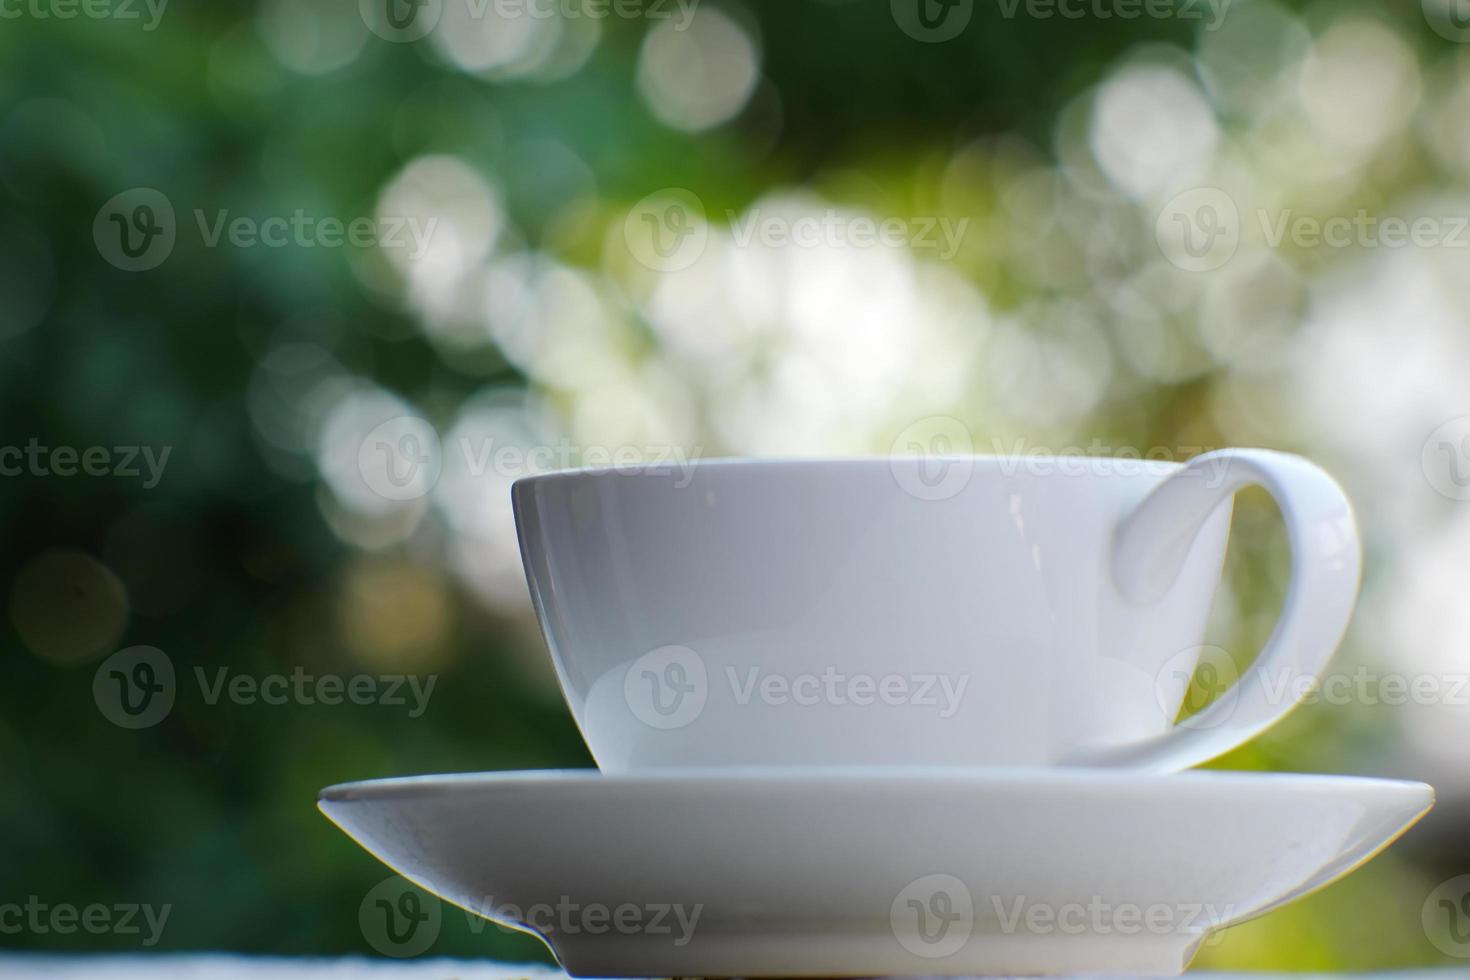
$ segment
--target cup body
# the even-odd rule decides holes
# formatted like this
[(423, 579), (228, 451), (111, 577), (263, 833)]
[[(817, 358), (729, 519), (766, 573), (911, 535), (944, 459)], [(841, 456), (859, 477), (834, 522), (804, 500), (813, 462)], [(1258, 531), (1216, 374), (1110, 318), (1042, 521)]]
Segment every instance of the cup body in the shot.
[(1178, 714), (1220, 575), (1230, 517), (1228, 502), (1211, 515), (1191, 545), (1176, 580), (1159, 600), (1142, 605), (1125, 597), (1111, 578), (1113, 538), (1118, 523), (1178, 465), (1113, 459), (964, 457), (804, 461), (707, 461), (676, 469), (556, 473), (518, 481), (512, 492), (528, 582), (565, 695), (595, 759), (605, 772), (667, 767), (822, 765), (1028, 766), (1065, 764), (1166, 733)]

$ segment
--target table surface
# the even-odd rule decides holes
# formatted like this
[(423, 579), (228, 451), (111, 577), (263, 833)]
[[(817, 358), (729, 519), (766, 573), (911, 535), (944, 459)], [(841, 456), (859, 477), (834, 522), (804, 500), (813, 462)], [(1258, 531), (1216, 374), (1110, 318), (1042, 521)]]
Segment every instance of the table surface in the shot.
[[(259, 957), (228, 954), (144, 954), (120, 956), (71, 956), (0, 953), (0, 976), (7, 980), (284, 980), (288, 977), (310, 980), (449, 980), (555, 980), (566, 975), (540, 964), (505, 964), (479, 960), (423, 959), (402, 962), (366, 958), (302, 959)], [(1185, 977), (1212, 980), (1337, 980), (1348, 977), (1373, 980), (1470, 980), (1470, 967), (1462, 969), (1418, 970), (1367, 974), (1250, 973), (1238, 974), (1191, 972)]]
[(4, 980), (281, 980), (301, 978), (308, 980), (482, 980), (557, 980), (566, 974), (542, 964), (515, 964), (434, 958), (398, 961), (360, 957), (303, 959), (248, 956), (232, 954), (149, 954), (81, 956), (0, 953), (0, 977)]

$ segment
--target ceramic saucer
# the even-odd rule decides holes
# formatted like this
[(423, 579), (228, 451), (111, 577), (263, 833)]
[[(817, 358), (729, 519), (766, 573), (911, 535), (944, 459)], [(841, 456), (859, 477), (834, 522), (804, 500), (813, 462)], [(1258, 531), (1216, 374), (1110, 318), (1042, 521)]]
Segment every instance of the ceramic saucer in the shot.
[(751, 976), (1116, 973), (1176, 976), (1213, 931), (1254, 917), (1345, 875), (1400, 835), (1433, 805), (1432, 788), (1418, 783), (1331, 776), (1209, 772), (1161, 775), (1073, 770), (724, 770), (615, 775), (584, 771), (425, 776), (346, 784), (322, 791), (319, 806), (330, 819), (398, 873), (455, 905), (540, 935), (575, 976)]

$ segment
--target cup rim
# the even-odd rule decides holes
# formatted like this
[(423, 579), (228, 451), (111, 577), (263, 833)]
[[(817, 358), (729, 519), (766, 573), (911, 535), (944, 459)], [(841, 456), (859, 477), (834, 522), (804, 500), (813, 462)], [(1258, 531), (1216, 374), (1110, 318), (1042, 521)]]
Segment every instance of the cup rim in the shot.
[(1185, 468), (1189, 461), (1151, 459), (1139, 456), (1093, 456), (1078, 454), (1015, 453), (994, 454), (878, 455), (761, 457), (726, 456), (685, 459), (675, 462), (647, 461), (563, 469), (522, 476), (511, 482), (512, 491), (538, 484), (566, 480), (626, 479), (663, 477), (688, 470), (787, 470), (892, 469), (940, 460), (1000, 471), (1006, 477), (1162, 477)]

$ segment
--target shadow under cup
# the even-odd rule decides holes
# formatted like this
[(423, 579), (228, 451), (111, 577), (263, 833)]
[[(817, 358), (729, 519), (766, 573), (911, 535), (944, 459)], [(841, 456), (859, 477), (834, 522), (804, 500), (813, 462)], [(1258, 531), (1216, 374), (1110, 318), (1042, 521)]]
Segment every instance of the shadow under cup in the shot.
[(934, 460), (709, 461), (688, 469), (559, 473), (522, 480), (512, 488), (522, 551), (538, 614), (570, 706), (596, 761), (604, 771), (707, 766), (874, 765), (1008, 766), (1065, 764), (1159, 736), (1171, 729), (1187, 687), (1220, 573), (1230, 520), (1229, 498), (1206, 519), (1163, 597), (1143, 604), (1124, 596), (1112, 577), (1113, 541), (1117, 525), (1178, 465), (1121, 460), (957, 458), (937, 472)]

